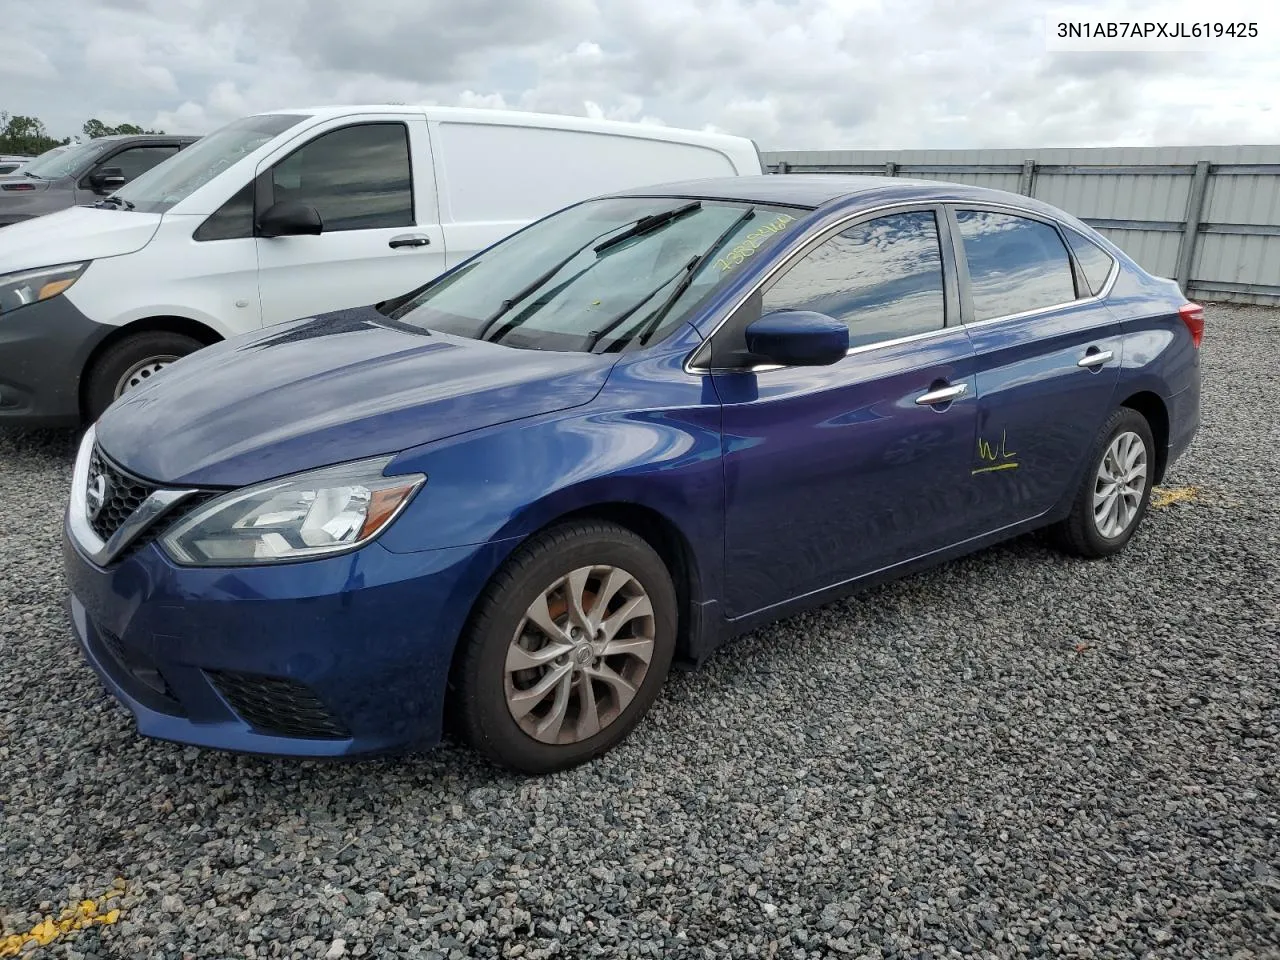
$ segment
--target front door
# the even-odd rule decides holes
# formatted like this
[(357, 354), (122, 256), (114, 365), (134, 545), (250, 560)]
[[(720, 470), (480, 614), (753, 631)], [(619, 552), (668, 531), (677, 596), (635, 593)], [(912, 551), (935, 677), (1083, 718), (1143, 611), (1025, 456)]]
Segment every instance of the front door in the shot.
[(340, 121), (303, 143), (282, 147), (284, 156), (268, 159), (258, 169), (255, 206), (259, 215), (273, 203), (289, 199), (315, 207), (322, 219), (323, 233), (313, 236), (258, 237), (256, 241), (263, 324), (270, 324), (338, 309), (361, 306), (398, 296), (428, 281), (444, 269), (444, 240), (438, 222), (425, 117), (408, 114), (364, 122)]
[(731, 320), (715, 337), (736, 338), (753, 316), (783, 309), (815, 310), (845, 321), (850, 329), (851, 353), (833, 366), (716, 373), (712, 378), (723, 405), (723, 457), (726, 499), (726, 614), (732, 619), (932, 552), (954, 541), (965, 523), (961, 507), (975, 433), (976, 403), (972, 350), (964, 327), (946, 325), (959, 319), (953, 263), (939, 209), (927, 208), (889, 213), (848, 226), (813, 248), (776, 279), (744, 317)]

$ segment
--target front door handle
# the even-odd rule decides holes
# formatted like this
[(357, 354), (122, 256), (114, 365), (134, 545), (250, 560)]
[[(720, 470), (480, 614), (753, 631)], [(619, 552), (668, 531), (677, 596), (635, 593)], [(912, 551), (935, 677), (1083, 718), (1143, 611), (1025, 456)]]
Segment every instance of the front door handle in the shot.
[(1113, 357), (1113, 351), (1100, 351), (1093, 349), (1088, 352), (1077, 362), (1077, 366), (1083, 368), (1096, 368), (1110, 361)]
[(959, 383), (932, 390), (916, 398), (915, 402), (919, 405), (937, 405), (951, 402), (967, 392), (967, 383)]
[(420, 247), (430, 245), (430, 238), (420, 235), (403, 235), (392, 238), (387, 245), (393, 249), (405, 247)]

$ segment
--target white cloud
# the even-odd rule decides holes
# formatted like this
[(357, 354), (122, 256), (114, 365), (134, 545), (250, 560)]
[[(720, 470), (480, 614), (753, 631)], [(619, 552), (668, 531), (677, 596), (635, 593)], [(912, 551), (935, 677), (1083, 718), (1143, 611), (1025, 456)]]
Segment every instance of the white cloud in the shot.
[[(559, 112), (741, 133), (769, 148), (959, 147), (1275, 141), (1280, 138), (1280, 112), (1270, 105), (1280, 82), (1280, 50), (1261, 41), (1218, 54), (1047, 54), (1043, 22), (1046, 0), (1016, 5), (999, 0), (678, 0), (649, 4), (594, 0), (362, 0), (67, 0), (58, 31), (34, 19), (8, 23), (0, 45), (0, 110), (37, 115), (55, 132), (73, 133), (87, 116), (107, 115), (186, 132), (204, 132), (247, 111), (330, 102), (427, 102)], [(1114, 1), (1090, 3), (1102, 18), (1121, 16)]]

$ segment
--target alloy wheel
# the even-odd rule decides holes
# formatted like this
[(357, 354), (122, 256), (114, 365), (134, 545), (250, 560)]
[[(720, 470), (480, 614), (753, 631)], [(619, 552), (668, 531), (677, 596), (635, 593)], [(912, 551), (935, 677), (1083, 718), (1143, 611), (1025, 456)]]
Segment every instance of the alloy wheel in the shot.
[(578, 568), (552, 583), (530, 603), (510, 642), (506, 658), (504, 684), (508, 710), (525, 733), (544, 744), (572, 744), (588, 739), (614, 723), (635, 697), (644, 679), (655, 651), (655, 619), (651, 599), (639, 581), (629, 572), (616, 566), (597, 565)]
[(1102, 459), (1095, 480), (1093, 503), (1094, 520), (1098, 531), (1105, 538), (1114, 539), (1124, 535), (1138, 515), (1147, 486), (1148, 460), (1146, 445), (1139, 435), (1129, 430), (1117, 435), (1112, 441)]

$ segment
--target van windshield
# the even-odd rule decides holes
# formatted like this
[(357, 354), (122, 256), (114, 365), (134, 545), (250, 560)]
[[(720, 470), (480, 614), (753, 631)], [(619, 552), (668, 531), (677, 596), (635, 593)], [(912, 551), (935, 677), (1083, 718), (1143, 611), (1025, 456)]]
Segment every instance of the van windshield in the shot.
[(770, 246), (801, 221), (804, 210), (736, 201), (664, 197), (623, 197), (589, 201), (559, 212), (509, 237), (433, 282), (404, 303), (393, 303), (383, 310), (393, 323), (531, 349), (611, 353), (657, 341), (669, 334), (710, 294), (730, 282), (744, 262)]
[(42, 154), (24, 165), (20, 173), (36, 178), (51, 180), (62, 178), (78, 171), (107, 148), (109, 144), (100, 140), (90, 140), (83, 143), (56, 148)]
[(115, 192), (114, 196), (134, 205), (121, 207), (149, 213), (164, 213), (209, 182), (220, 173), (270, 140), (303, 120), (303, 115), (268, 114), (243, 118), (232, 122), (195, 142), (168, 160), (155, 166)]

